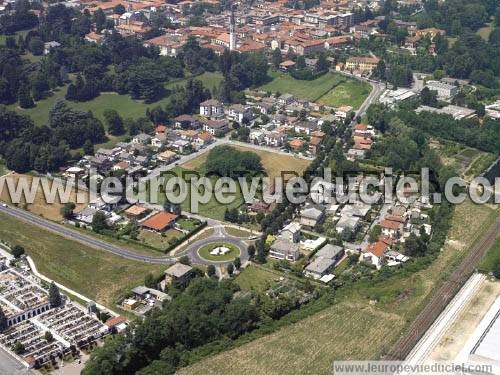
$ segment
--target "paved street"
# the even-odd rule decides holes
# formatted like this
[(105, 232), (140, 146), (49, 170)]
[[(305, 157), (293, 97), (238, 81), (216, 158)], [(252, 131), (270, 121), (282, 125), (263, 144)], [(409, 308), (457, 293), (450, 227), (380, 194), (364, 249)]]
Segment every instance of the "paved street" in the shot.
[(4, 350), (0, 348), (0, 375), (34, 375), (35, 372), (28, 369), (15, 359), (9, 354)]

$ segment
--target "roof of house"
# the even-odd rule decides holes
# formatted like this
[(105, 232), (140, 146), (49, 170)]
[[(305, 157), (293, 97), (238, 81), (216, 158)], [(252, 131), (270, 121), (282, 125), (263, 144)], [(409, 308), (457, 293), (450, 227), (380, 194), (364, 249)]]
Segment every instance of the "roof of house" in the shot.
[(310, 272), (321, 275), (324, 273), (335, 264), (335, 260), (330, 258), (316, 257), (305, 269), (305, 271)]
[(301, 217), (317, 220), (323, 215), (323, 212), (320, 210), (314, 207), (311, 207), (301, 211)]
[(315, 256), (317, 257), (330, 258), (330, 259), (334, 258), (340, 253), (344, 250), (341, 246), (338, 246), (330, 244), (326, 244), (326, 245), (316, 252)]
[(280, 252), (286, 254), (293, 252), (298, 251), (299, 245), (290, 241), (278, 238), (271, 246), (272, 251)]
[(387, 250), (388, 246), (387, 244), (381, 241), (377, 241), (377, 242), (370, 244), (367, 248), (367, 252), (368, 252), (378, 257), (381, 257), (384, 253)]
[(162, 211), (142, 222), (142, 226), (147, 228), (160, 231), (165, 229), (176, 220), (178, 216), (168, 212)]
[(175, 263), (175, 264), (168, 268), (165, 272), (166, 275), (176, 277), (181, 277), (185, 275), (191, 271), (192, 267), (191, 266), (180, 263)]
[(143, 207), (136, 205), (134, 205), (125, 210), (125, 213), (132, 216), (138, 216), (143, 214), (147, 209)]
[(106, 321), (105, 324), (107, 326), (110, 328), (114, 327), (122, 323), (126, 322), (126, 318), (125, 318), (121, 316), (116, 316)]
[(384, 219), (383, 221), (382, 219), (381, 226), (382, 228), (391, 229), (395, 229), (393, 230), (399, 229), (402, 224), (402, 223), (396, 221)]

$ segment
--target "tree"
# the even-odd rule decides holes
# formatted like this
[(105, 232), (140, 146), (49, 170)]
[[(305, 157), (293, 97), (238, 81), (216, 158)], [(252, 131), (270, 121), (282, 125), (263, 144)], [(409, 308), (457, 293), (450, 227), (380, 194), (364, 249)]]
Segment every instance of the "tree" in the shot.
[(31, 94), (28, 83), (24, 82), (22, 82), (19, 88), (18, 95), (19, 104), (21, 108), (30, 108), (34, 107), (34, 102), (32, 97)]
[(92, 230), (97, 233), (99, 233), (108, 228), (108, 226), (106, 222), (106, 214), (102, 211), (97, 211), (94, 215), (92, 221)]
[(212, 265), (208, 265), (207, 270), (207, 274), (210, 278), (211, 277), (215, 276), (216, 272), (215, 266), (211, 264)]
[(61, 295), (59, 289), (54, 282), (51, 282), (49, 289), (49, 298), (50, 306), (53, 307), (57, 307), (61, 305), (62, 301)]
[(255, 247), (254, 245), (250, 245), (247, 250), (248, 252), (249, 258), (252, 259), (255, 255)]
[(421, 92), (420, 95), (421, 100), (422, 104), (427, 106), (436, 107), (438, 103), (437, 96), (437, 92), (433, 90), (431, 90), (427, 87), (424, 87)]
[(316, 64), (316, 69), (318, 72), (322, 72), (328, 70), (328, 62), (324, 53), (320, 53)]
[(156, 280), (153, 274), (152, 273), (148, 273), (145, 277), (144, 284), (146, 287), (151, 288), (156, 288), (157, 285)]
[(91, 141), (87, 139), (83, 145), (83, 150), (86, 155), (93, 155), (94, 153), (94, 147)]
[(45, 340), (50, 343), (51, 342), (55, 339), (54, 338), (51, 332), (50, 331), (46, 331), (44, 335)]
[(125, 7), (120, 3), (121, 4), (117, 4), (113, 9), (113, 13), (121, 15), (124, 14), (126, 11)]
[(7, 318), (2, 308), (2, 306), (0, 306), (0, 332), (4, 331), (7, 327)]
[(19, 341), (17, 340), (14, 344), (12, 348), (13, 352), (17, 354), (18, 355), (22, 355), (20, 354), (24, 353), (25, 349), (24, 345)]
[(12, 254), (16, 259), (20, 258), (24, 253), (25, 255), (25, 250), (22, 246), (18, 245), (15, 245), (12, 249)]
[(305, 69), (306, 68), (306, 64), (304, 56), (299, 56), (297, 59), (296, 65), (296, 69), (299, 70)]
[(69, 202), (65, 204), (60, 210), (61, 215), (66, 219), (71, 219), (73, 216), (74, 212), (73, 212), (76, 207), (76, 206), (73, 202)]
[(492, 272), (494, 276), (498, 279), (500, 279), (500, 257), (498, 257), (494, 263), (492, 268)]
[(103, 114), (105, 119), (106, 124), (109, 132), (113, 135), (122, 135), (125, 131), (123, 123), (123, 119), (120, 116), (116, 110), (110, 109), (106, 109)]
[(239, 270), (241, 267), (241, 260), (238, 256), (237, 259), (236, 257), (233, 263), (236, 270)]
[(272, 64), (275, 69), (279, 69), (280, 65), (282, 61), (282, 57), (281, 52), (279, 48), (275, 48), (272, 53), (271, 60)]
[(191, 265), (191, 261), (189, 257), (186, 255), (183, 256), (179, 258), (179, 263), (186, 265)]
[(32, 37), (34, 38), (31, 38), (29, 43), (28, 46), (28, 50), (34, 55), (39, 56), (37, 55), (42, 55), (44, 51), (44, 44), (41, 38), (37, 37)]
[(376, 242), (381, 234), (382, 233), (380, 225), (376, 225), (370, 230), (369, 237), (369, 242), (372, 243)]
[(229, 276), (232, 276), (234, 271), (234, 267), (232, 263), (228, 264), (226, 269)]

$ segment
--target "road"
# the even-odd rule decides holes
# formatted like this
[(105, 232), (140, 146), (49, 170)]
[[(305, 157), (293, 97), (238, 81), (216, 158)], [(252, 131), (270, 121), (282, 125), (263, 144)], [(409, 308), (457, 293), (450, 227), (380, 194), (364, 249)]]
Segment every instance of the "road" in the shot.
[(196, 241), (189, 245), (187, 249), (183, 251), (177, 257), (169, 256), (151, 256), (137, 253), (119, 246), (107, 242), (79, 232), (74, 229), (57, 224), (26, 211), (17, 208), (0, 206), (0, 212), (1, 212), (44, 229), (69, 239), (77, 241), (91, 247), (108, 252), (126, 259), (156, 264), (171, 264), (178, 260), (179, 256), (188, 255), (195, 264), (209, 264), (209, 262), (200, 259), (197, 255), (196, 250), (207, 243), (223, 241), (233, 244), (240, 249), (242, 261), (248, 258), (244, 238), (231, 236), (225, 232), (220, 222), (210, 220), (212, 224), (215, 224), (215, 234), (202, 240)]
[(33, 375), (36, 373), (28, 369), (10, 355), (4, 349), (0, 348), (0, 374), (11, 375)]
[(175, 262), (175, 258), (168, 256), (156, 257), (139, 254), (121, 247), (93, 237), (89, 235), (83, 234), (74, 229), (55, 223), (29, 212), (17, 208), (0, 206), (0, 212), (4, 213), (21, 220), (37, 226), (41, 228), (70, 239), (98, 249), (103, 250), (130, 260), (161, 264), (166, 264)]

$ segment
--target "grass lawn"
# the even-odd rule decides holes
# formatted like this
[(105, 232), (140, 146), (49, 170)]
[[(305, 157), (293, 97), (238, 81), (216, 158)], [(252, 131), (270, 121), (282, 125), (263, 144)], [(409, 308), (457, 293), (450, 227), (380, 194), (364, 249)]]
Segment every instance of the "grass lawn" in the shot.
[(500, 239), (497, 239), (493, 246), (489, 249), (486, 255), (483, 259), (481, 263), (479, 268), (481, 271), (488, 272), (488, 273), (492, 271), (494, 266), (496, 262), (500, 262)]
[(223, 228), (228, 234), (232, 236), (245, 238), (246, 237), (252, 236), (252, 234), (251, 232), (247, 230), (234, 228), (234, 227), (227, 226)]
[(311, 101), (315, 101), (332, 89), (337, 84), (344, 80), (343, 76), (337, 73), (330, 72), (320, 77), (310, 81), (304, 80), (298, 80), (285, 73), (272, 71), (269, 71), (268, 75), (273, 79), (257, 89), (264, 91), (287, 93), (291, 94), (298, 98)]
[(183, 217), (177, 220), (176, 223), (181, 229), (186, 230), (190, 232), (197, 228), (199, 226), (199, 222), (196, 220), (191, 219)]
[[(301, 176), (311, 161), (299, 158), (292, 155), (285, 155), (263, 150), (240, 146), (237, 146), (230, 146), (243, 151), (250, 151), (260, 156), (263, 168), (268, 176), (272, 178), (280, 176), (282, 172), (295, 172)], [(203, 164), (205, 163), (208, 156), (208, 151), (199, 156), (183, 164), (182, 167), (190, 170), (203, 171)]]
[(131, 288), (143, 284), (145, 275), (150, 272), (161, 273), (166, 267), (162, 265), (154, 265), (127, 260), (109, 253), (88, 247), (79, 243), (54, 234), (27, 223), (18, 220), (4, 214), (0, 214), (0, 238), (12, 244), (18, 244), (23, 246), (36, 263), (38, 269), (41, 273), (74, 290), (86, 296), (112, 308), (117, 297), (126, 292)]
[(163, 250), (169, 245), (169, 241), (175, 238), (179, 238), (183, 236), (182, 232), (174, 229), (169, 229), (162, 234), (151, 231), (145, 230), (141, 230), (138, 237), (138, 240), (144, 243), (154, 247), (158, 249)]
[(334, 72), (329, 72), (312, 81), (298, 80), (285, 73), (270, 71), (269, 75), (273, 80), (259, 87), (259, 90), (284, 93), (289, 93), (300, 99), (308, 100), (322, 104), (331, 106), (352, 105), (355, 109), (359, 107), (369, 93), (371, 89), (368, 84), (346, 77)]
[[(234, 200), (229, 204), (225, 205), (218, 202), (213, 193), (208, 203), (199, 205), (198, 212), (194, 212), (191, 208), (191, 185), (187, 182), (187, 197), (181, 204), (182, 210), (198, 214), (218, 220), (223, 220), (226, 209), (237, 208), (241, 206), (244, 202), (243, 196), (237, 183), (237, 190)], [(166, 181), (173, 176), (182, 176), (183, 171), (188, 171), (188, 169), (177, 167), (168, 172), (172, 173), (165, 174)], [(163, 204), (165, 201), (165, 194), (164, 189), (159, 189), (157, 201), (151, 203)], [(215, 183), (215, 177), (211, 179), (213, 187)], [(149, 195), (149, 188), (147, 194)]]
[(235, 279), (235, 281), (240, 287), (243, 290), (249, 291), (250, 290), (263, 291), (275, 283), (275, 281), (280, 277), (271, 271), (265, 268), (257, 265), (251, 264), (241, 271), (241, 272)]
[(486, 26), (479, 29), (476, 33), (483, 39), (487, 41), (491, 32), (493, 31), (493, 27), (491, 23), (487, 24), (486, 25)]
[[(235, 246), (231, 244), (223, 242), (214, 243), (208, 244), (200, 248), (198, 251), (199, 256), (204, 259), (209, 261), (216, 262), (222, 262), (234, 260), (235, 258), (240, 256), (240, 250)], [(230, 249), (226, 254), (218, 255), (213, 255), (209, 253), (217, 247), (224, 247)]]
[[(103, 114), (106, 109), (116, 109), (123, 118), (135, 118), (144, 117), (147, 108), (152, 108), (158, 106), (165, 106), (170, 100), (168, 96), (154, 103), (147, 104), (142, 101), (134, 100), (128, 95), (120, 95), (116, 93), (103, 93), (92, 101), (82, 102), (67, 102), (71, 107), (86, 111), (92, 111), (96, 117), (103, 121)], [(26, 109), (22, 109), (15, 104), (9, 106), (10, 109), (14, 109), (20, 113), (29, 115), (37, 125), (42, 125), (48, 123), (49, 112), (58, 99), (64, 99), (67, 90), (66, 86), (56, 90), (53, 95), (37, 103), (34, 108)], [(201, 80), (209, 88), (218, 84), (222, 79), (221, 75), (216, 73), (207, 72), (194, 78)], [(166, 85), (167, 88), (172, 88), (178, 85), (184, 85), (189, 78), (185, 78)]]
[[(236, 348), (205, 359), (179, 371), (180, 374), (213, 374), (230, 373), (234, 374), (259, 373), (272, 374), (295, 373), (326, 374), (330, 372), (333, 360), (362, 359), (377, 359), (387, 352), (403, 331), (422, 308), (430, 294), (440, 283), (442, 279), (465, 254), (476, 240), (478, 234), (489, 226), (498, 215), (498, 210), (492, 206), (472, 204), (469, 200), (455, 208), (448, 239), (439, 256), (429, 267), (411, 275), (398, 275), (381, 283), (362, 282), (338, 291), (335, 304), (294, 324), (288, 325), (269, 335), (262, 337)], [(254, 278), (250, 271), (249, 284)]]
[(366, 83), (351, 79), (347, 79), (341, 83), (323, 96), (317, 102), (326, 106), (339, 107), (345, 105), (351, 106), (355, 109), (359, 108), (371, 91), (371, 86)]

